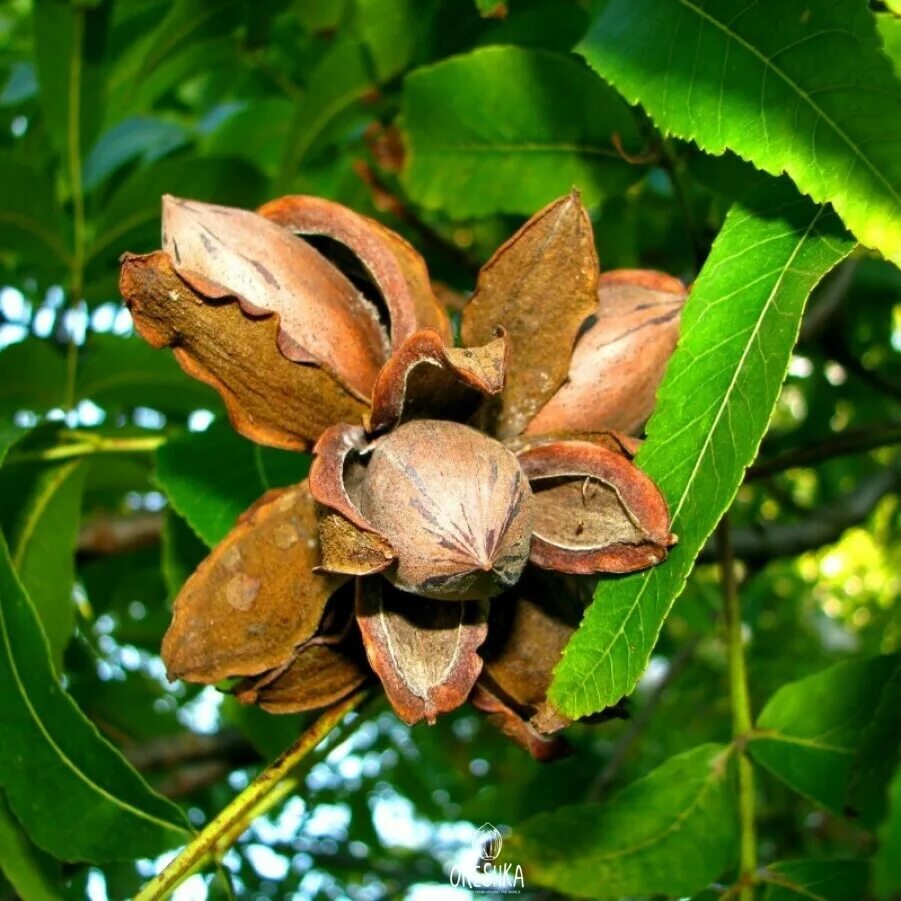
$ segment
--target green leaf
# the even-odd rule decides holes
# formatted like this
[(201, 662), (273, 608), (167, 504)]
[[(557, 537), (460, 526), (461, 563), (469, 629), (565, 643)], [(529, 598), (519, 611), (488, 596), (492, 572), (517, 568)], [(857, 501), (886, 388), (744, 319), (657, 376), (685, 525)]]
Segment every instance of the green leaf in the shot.
[(385, 82), (406, 69), (414, 62), (423, 58), (426, 41), (438, 4), (437, 0), (354, 0), (354, 24), (371, 57), (376, 76), (379, 82)]
[(55, 151), (68, 163), (74, 158), (80, 168), (82, 155), (98, 134), (102, 120), (105, 88), (106, 40), (111, 2), (102, 2), (89, 6), (56, 0), (35, 0), (33, 13), (35, 52), (41, 103), (44, 114), (44, 123)]
[(544, 51), (505, 47), (488, 47), (414, 71), (404, 81), (402, 124), (407, 134), (409, 153), (402, 180), (412, 198), (427, 208), (440, 209), (452, 217), (483, 216), (497, 212), (530, 214), (576, 186), (591, 206), (607, 195), (619, 193), (643, 174), (642, 168), (627, 163), (613, 146), (616, 134), (627, 149), (638, 150), (633, 114), (616, 94), (574, 59)]
[(187, 376), (170, 353), (161, 353), (136, 336), (128, 338), (105, 334), (93, 335), (80, 355), (76, 391), (77, 399), (88, 398), (109, 412), (141, 406), (150, 406), (165, 413), (188, 413), (199, 408), (221, 409), (219, 398), (212, 388)]
[(799, 898), (808, 901), (858, 901), (866, 896), (868, 869), (865, 862), (851, 860), (792, 860), (769, 864), (764, 874), (768, 884), (763, 901), (794, 901)]
[(679, 541), (666, 562), (646, 572), (598, 583), (595, 600), (566, 650), (550, 692), (554, 703), (574, 718), (605, 708), (632, 690), (645, 667), (669, 609), (683, 587), (694, 560), (724, 511), (729, 507), (767, 427), (784, 378), (806, 300), (815, 284), (854, 247), (834, 213), (799, 196), (789, 183), (769, 183), (730, 212), (683, 310), (680, 343), (670, 362), (637, 464), (658, 483), (668, 502)]
[(863, 2), (810, 4), (807, 0), (790, 0), (772, 5), (768, 12), (739, 0), (611, 0), (598, 17), (578, 49), (598, 73), (617, 88), (630, 103), (641, 103), (662, 130), (696, 141), (704, 149), (717, 154), (730, 148), (772, 175), (787, 172), (801, 190), (820, 203), (830, 202), (861, 242), (878, 249), (895, 262), (901, 261), (901, 145), (896, 125), (901, 119), (901, 86), (882, 50), (874, 19)]
[(901, 891), (901, 867), (898, 862), (901, 858), (901, 769), (898, 769), (891, 783), (889, 793), (889, 814), (878, 830), (879, 846), (874, 862), (874, 882), (878, 896), (885, 899), (896, 898)]
[(39, 414), (63, 405), (65, 396), (66, 362), (60, 347), (40, 338), (32, 337), (4, 349), (0, 355), (0, 414), (11, 414), (25, 409)]
[(519, 826), (505, 843), (505, 860), (523, 865), (527, 884), (533, 882), (576, 897), (613, 898), (650, 894), (687, 895), (699, 891), (733, 865), (738, 855), (738, 820), (734, 782), (727, 747), (709, 743), (673, 757), (602, 804), (573, 805), (533, 817)]
[(0, 537), (0, 680), (5, 687), (0, 697), (0, 779), (14, 813), (37, 845), (61, 859), (97, 862), (157, 855), (186, 840), (183, 816), (175, 805), (154, 793), (121, 755), (102, 737), (63, 690), (52, 670), (47, 644), (33, 606), (14, 572), (5, 540)]
[(105, 205), (96, 227), (97, 235), (88, 252), (88, 260), (99, 260), (107, 268), (125, 251), (145, 252), (160, 248), (161, 196), (166, 193), (229, 205), (252, 207), (262, 200), (263, 182), (258, 171), (242, 161), (206, 158), (165, 159), (148, 168), (139, 170), (126, 180)]
[(75, 580), (75, 553), (86, 470), (85, 461), (77, 460), (51, 465), (35, 462), (6, 467), (0, 474), (0, 494), (4, 499), (0, 515), (0, 523), (9, 545), (13, 565), (38, 614), (49, 643), (52, 658), (57, 668), (61, 668), (62, 654), (74, 630), (75, 608), (72, 597)]
[(4, 462), (7, 454), (12, 447), (29, 433), (28, 429), (22, 428), (7, 422), (0, 421), (0, 465)]
[(887, 789), (892, 776), (901, 761), (901, 684), (901, 665), (895, 670), (881, 692), (878, 704), (870, 720), (861, 732), (849, 778), (846, 804), (867, 827), (873, 828), (884, 818), (887, 801)]
[(34, 261), (39, 261), (49, 278), (68, 264), (69, 258), (63, 216), (53, 193), (52, 181), (37, 169), (7, 154), (0, 154), (0, 195), (3, 199), (0, 205), (0, 251), (15, 251)]
[(157, 451), (157, 481), (166, 493), (172, 506), (188, 523), (205, 543), (211, 547), (220, 541), (233, 526), (238, 516), (268, 490), (297, 483), (306, 477), (310, 459), (308, 455), (262, 447), (237, 435), (226, 422), (218, 422), (205, 432), (187, 434), (170, 440)]
[[(901, 653), (864, 660), (845, 661), (804, 679), (783, 686), (770, 699), (759, 716), (749, 749), (754, 759), (795, 790), (838, 814), (848, 814), (847, 797), (855, 753), (861, 742), (862, 734), (877, 710), (886, 685), (901, 667)], [(882, 748), (883, 753), (891, 754), (893, 750)]]
[(165, 511), (162, 533), (161, 562), (162, 575), (169, 598), (173, 600), (185, 582), (208, 553), (208, 546), (204, 544), (184, 519), (173, 512), (171, 508)]
[(15, 889), (18, 896), (26, 901), (56, 901), (61, 895), (60, 879), (61, 875), (58, 863), (34, 846), (23, 831), (8, 806), (4, 796), (0, 792), (0, 869)]

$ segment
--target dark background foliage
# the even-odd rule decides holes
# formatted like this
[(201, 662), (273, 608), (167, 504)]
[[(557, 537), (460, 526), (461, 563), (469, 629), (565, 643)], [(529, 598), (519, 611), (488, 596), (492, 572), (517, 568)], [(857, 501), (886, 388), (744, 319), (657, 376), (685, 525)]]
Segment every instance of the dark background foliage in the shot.
[[(722, 68), (719, 112), (703, 89), (708, 60), (720, 61), (712, 29), (696, 35), (697, 110), (658, 100), (665, 60), (628, 70), (604, 42), (617, 30), (652, 45), (669, 27), (642, 4), (569, 0), (264, 0), (8, 0), (0, 9), (0, 458), (0, 525), (10, 552), (0, 563), (4, 700), (0, 707), (0, 897), (131, 897), (193, 829), (211, 820), (309, 721), (241, 708), (214, 690), (168, 683), (157, 652), (173, 595), (212, 543), (264, 489), (298, 480), (309, 463), (304, 457), (255, 447), (229, 430), (218, 396), (134, 336), (116, 289), (119, 253), (156, 249), (162, 192), (249, 207), (288, 191), (334, 198), (399, 230), (424, 253), (451, 306), (462, 303), (482, 262), (534, 210), (576, 184), (592, 211), (602, 268), (655, 267), (694, 282), (735, 200), (767, 187), (782, 168), (818, 201), (832, 200), (845, 225), (866, 245), (874, 242), (865, 219), (895, 228), (877, 189), (855, 170), (838, 188), (817, 165), (812, 124), (797, 119), (799, 145), (774, 150), (753, 125), (717, 146), (710, 117), (745, 122), (741, 69)], [(887, 898), (900, 889), (901, 789), (897, 778), (899, 651), (898, 442), (901, 431), (901, 275), (875, 251), (858, 247), (814, 290), (763, 447), (731, 507), (751, 708), (777, 739), (753, 741), (755, 849), (771, 897)], [(467, 709), (428, 727), (407, 728), (378, 700), (356, 712), (317, 754), (296, 792), (242, 835), (219, 863), (189, 878), (176, 897), (427, 897), (447, 887), (451, 864), (473, 858), (475, 829), (487, 820), (510, 831), (533, 897), (556, 891), (594, 896), (719, 895), (736, 882), (738, 851), (731, 798), (680, 811), (681, 769), (702, 744), (732, 739), (729, 658), (737, 649), (723, 628), (715, 542), (709, 542), (674, 605), (624, 720), (571, 729), (577, 755), (550, 766), (537, 765)], [(850, 142), (860, 148), (897, 128), (898, 90), (880, 40), (898, 67), (899, 25), (890, 4), (810, 2), (826, 34), (857, 29), (861, 58), (847, 63), (857, 89), (882, 94), (885, 111), (848, 112)], [(620, 836), (628, 892), (592, 880), (602, 851), (571, 847), (578, 820), (531, 819), (575, 802), (589, 802), (578, 835)], [(688, 871), (686, 847), (715, 837), (724, 856), (720, 872)], [(836, 62), (820, 45), (801, 61), (812, 97)], [(773, 34), (794, 28), (802, 6), (786, 2), (760, 12)], [(126, 818), (112, 840), (97, 841), (87, 811)], [(872, 165), (898, 187), (900, 151)], [(785, 100), (762, 91), (762, 114), (775, 116)], [(681, 869), (689, 889), (648, 876)], [(93, 791), (91, 774), (115, 787), (111, 801)], [(636, 108), (571, 51), (579, 50)], [(840, 97), (829, 121), (844, 122)]]

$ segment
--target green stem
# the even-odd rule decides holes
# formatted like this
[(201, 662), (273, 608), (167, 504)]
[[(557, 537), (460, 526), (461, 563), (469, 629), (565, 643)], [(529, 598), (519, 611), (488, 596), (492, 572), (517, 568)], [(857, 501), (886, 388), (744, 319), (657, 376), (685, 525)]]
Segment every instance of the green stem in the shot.
[(343, 719), (346, 714), (360, 705), (369, 692), (364, 690), (356, 693), (327, 711), (287, 750), (265, 769), (189, 843), (173, 861), (135, 896), (134, 901), (162, 901), (209, 857), (218, 858), (235, 843), (257, 817), (265, 813), (298, 787), (301, 779), (294, 769)]
[[(73, 249), (71, 261), (68, 307), (72, 310), (76, 308), (83, 294), (85, 243), (85, 209), (82, 177), (81, 150), (81, 99), (82, 77), (82, 49), (85, 25), (85, 10), (76, 9), (74, 23), (73, 50), (70, 62), (68, 120), (67, 124), (68, 170), (73, 208)], [(79, 348), (74, 339), (70, 336), (67, 355), (65, 401), (70, 410), (75, 404), (77, 362)]]
[(735, 574), (735, 564), (728, 513), (721, 521), (718, 531), (721, 587), (724, 603), (724, 618), (729, 665), (730, 692), (733, 721), (733, 738), (737, 751), (739, 802), (740, 849), (739, 862), (739, 901), (753, 901), (757, 870), (755, 822), (754, 777), (752, 766), (746, 751), (746, 744), (753, 728), (743, 643), (740, 606)]
[(54, 461), (107, 453), (119, 453), (152, 452), (165, 443), (166, 438), (161, 435), (125, 438), (92, 438), (74, 443), (58, 445), (44, 449), (10, 454), (6, 461), (7, 465), (37, 461)]

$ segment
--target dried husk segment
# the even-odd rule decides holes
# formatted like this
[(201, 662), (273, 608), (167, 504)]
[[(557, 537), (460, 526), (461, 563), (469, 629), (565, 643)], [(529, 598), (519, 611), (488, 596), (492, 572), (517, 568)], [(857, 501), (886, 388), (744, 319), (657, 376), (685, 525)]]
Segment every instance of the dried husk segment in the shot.
[(483, 602), (468, 602), (453, 604), (416, 598), (392, 588), (382, 578), (358, 579), (357, 617), (370, 665), (380, 678), (390, 702), (400, 718), (410, 725), (423, 720), (433, 724), (438, 715), (455, 709), (463, 703), (470, 693), (482, 668), (482, 661), (477, 652), (487, 633), (487, 605)]
[(291, 363), (278, 348), (279, 319), (277, 315), (249, 315), (235, 299), (212, 301), (195, 292), (175, 271), (167, 254), (160, 252), (123, 256), (119, 288), (131, 313), (138, 333), (155, 348), (170, 347), (177, 361), (188, 374), (212, 386), (222, 397), (235, 430), (257, 443), (294, 450), (307, 450), (326, 428), (336, 422), (359, 423), (368, 407), (322, 368)]
[(542, 444), (520, 452), (518, 458), (532, 486), (535, 506), (535, 521), (530, 560), (538, 566), (561, 572), (579, 574), (633, 572), (661, 562), (675, 539), (669, 531), (670, 522), (666, 502), (653, 482), (630, 462), (626, 456), (589, 442), (574, 440)]
[(338, 576), (318, 574), (313, 571), (319, 557), (315, 509), (306, 481), (296, 486), (267, 493), (241, 517), (235, 527), (188, 579), (174, 603), (173, 620), (163, 640), (161, 653), (170, 677), (211, 684), (228, 677), (256, 675), (285, 664), (317, 631), (330, 598), (346, 579)]
[(349, 249), (361, 262), (380, 291), (390, 314), (390, 331), (391, 347), (397, 348), (418, 329), (428, 328), (437, 332), (446, 343), (452, 339), (448, 315), (433, 293), (426, 265), (420, 254), (402, 237), (375, 220), (357, 213), (343, 205), (321, 198), (294, 194), (272, 201), (259, 208), (260, 215), (299, 235), (322, 235), (337, 241)]
[(388, 338), (375, 309), (343, 274), (309, 244), (264, 217), (245, 210), (200, 203), (166, 196), (163, 203), (163, 247), (179, 275), (201, 294), (210, 299), (234, 297), (250, 312), (279, 314), (279, 348), (291, 361), (320, 365), (360, 399), (368, 399), (375, 377), (388, 355)]
[(536, 214), (492, 256), (481, 270), (475, 292), (462, 314), (461, 333), (465, 346), (487, 344), (499, 327), (506, 331), (510, 344), (507, 384), (490, 430), (501, 439), (518, 435), (567, 378), (571, 352), (584, 321), (597, 307), (598, 263), (590, 220), (577, 192), (571, 192)]

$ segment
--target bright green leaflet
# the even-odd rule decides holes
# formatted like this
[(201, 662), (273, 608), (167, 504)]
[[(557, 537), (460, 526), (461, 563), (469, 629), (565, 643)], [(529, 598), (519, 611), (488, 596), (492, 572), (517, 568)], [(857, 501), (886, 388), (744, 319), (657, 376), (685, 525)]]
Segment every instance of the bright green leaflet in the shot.
[(31, 901), (54, 901), (60, 897), (60, 868), (58, 863), (33, 845), (23, 831), (10, 810), (1, 792), (0, 795), (0, 869), (15, 890), (18, 897)]
[(157, 451), (157, 481), (166, 493), (173, 508), (183, 517), (205, 543), (211, 547), (220, 541), (234, 525), (238, 516), (268, 490), (297, 483), (307, 475), (310, 457), (306, 455), (260, 447), (236, 434), (226, 422), (216, 424), (206, 432), (189, 434), (170, 440)]
[(738, 853), (737, 818), (733, 774), (728, 747), (709, 743), (675, 756), (604, 803), (576, 805), (541, 814), (521, 824), (505, 844), (503, 860), (523, 864), (527, 885), (534, 883), (579, 897), (612, 898), (650, 894), (690, 895), (702, 889), (733, 865)]
[(874, 19), (864, 2), (785, 0), (751, 3), (746, 0), (611, 0), (578, 48), (595, 70), (633, 103), (640, 103), (662, 130), (693, 141), (714, 154), (730, 148), (771, 174), (788, 173), (802, 191), (818, 202), (830, 202), (862, 243), (875, 247), (895, 262), (901, 261), (901, 85), (882, 50)]
[(731, 211), (686, 304), (682, 319), (680, 343), (669, 365), (637, 464), (657, 482), (667, 499), (679, 541), (666, 562), (649, 571), (621, 579), (601, 581), (582, 624), (565, 651), (550, 692), (551, 700), (570, 716), (582, 716), (609, 706), (632, 690), (645, 667), (667, 613), (682, 588), (696, 556), (735, 495), (746, 467), (754, 458), (776, 403), (809, 291), (854, 247), (835, 214), (801, 197), (787, 181), (768, 183)]
[(796, 901), (801, 898), (807, 901), (846, 901), (865, 897), (868, 873), (866, 863), (862, 861), (846, 860), (792, 860), (769, 864), (766, 868), (768, 884), (763, 901)]
[(14, 572), (5, 540), (0, 537), (0, 679), (6, 688), (0, 697), (0, 780), (16, 817), (36, 844), (62, 860), (83, 860), (95, 862), (153, 856), (183, 842), (187, 835), (181, 812), (175, 805), (153, 792), (116, 749), (105, 740), (60, 685), (52, 670), (47, 643), (31, 602)]
[[(807, 678), (783, 686), (770, 699), (759, 716), (749, 750), (754, 759), (794, 789), (840, 815), (848, 812), (848, 792), (856, 751), (864, 740), (881, 700), (885, 688), (901, 667), (901, 653), (864, 660), (845, 661)], [(891, 758), (892, 748), (884, 746), (879, 751)], [(881, 778), (884, 786), (890, 773)]]
[(629, 109), (615, 93), (572, 58), (543, 51), (493, 46), (416, 70), (404, 82), (402, 123), (407, 135), (409, 154), (402, 179), (412, 198), (429, 209), (439, 209), (451, 217), (483, 216), (499, 212), (529, 215), (575, 186), (589, 205), (623, 190), (643, 175), (643, 168), (627, 163), (614, 147), (615, 134), (627, 149), (637, 150), (635, 125)]

